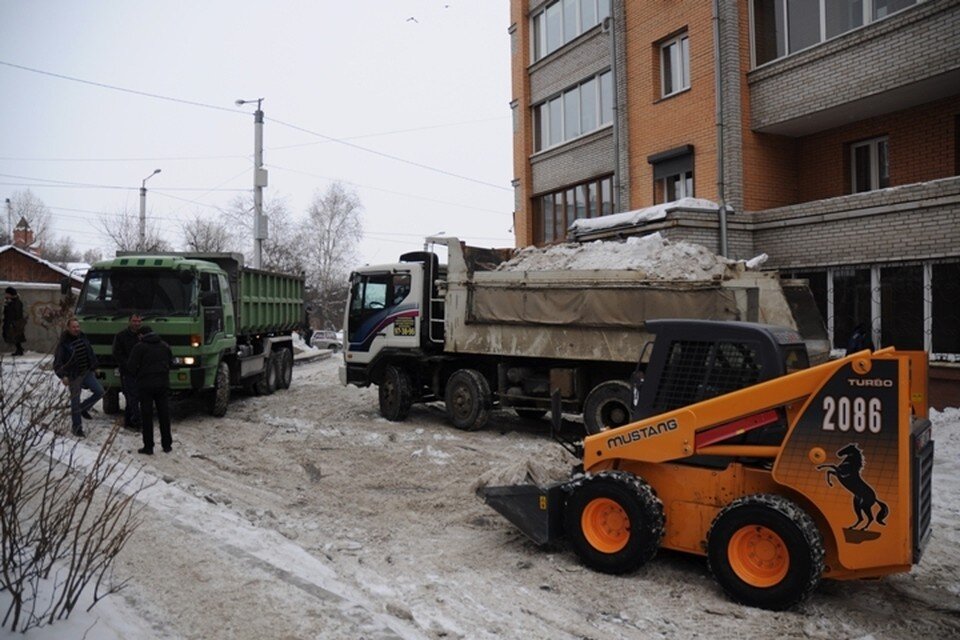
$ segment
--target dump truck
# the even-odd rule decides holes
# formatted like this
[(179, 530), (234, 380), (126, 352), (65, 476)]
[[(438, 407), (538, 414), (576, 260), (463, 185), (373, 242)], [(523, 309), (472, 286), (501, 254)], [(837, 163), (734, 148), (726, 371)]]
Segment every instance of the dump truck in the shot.
[[(815, 359), (825, 360), (830, 352), (826, 332), (806, 281), (781, 281), (776, 274), (746, 269), (743, 263), (734, 263), (706, 278), (691, 280), (654, 278), (644, 270), (622, 268), (580, 269), (498, 269), (515, 253), (513, 249), (484, 249), (466, 246), (454, 237), (428, 237), (424, 251), (402, 254), (398, 263), (363, 267), (350, 274), (350, 292), (344, 320), (345, 335), (341, 383), (361, 386), (378, 385), (380, 414), (389, 420), (404, 421), (413, 402), (444, 401), (450, 421), (457, 428), (471, 430), (483, 427), (492, 408), (511, 408), (522, 417), (543, 417), (550, 408), (550, 389), (560, 388), (563, 412), (581, 414), (588, 433), (630, 421), (630, 378), (650, 334), (643, 325), (647, 319), (679, 317), (721, 320), (763, 321), (802, 330)], [(441, 263), (437, 249), (446, 249), (446, 263)], [(614, 249), (612, 243), (597, 248), (601, 252)]]
[(632, 572), (651, 560), (660, 547), (707, 557), (708, 567), (729, 597), (746, 605), (775, 610), (788, 609), (808, 596), (823, 578), (842, 580), (874, 578), (908, 570), (919, 561), (931, 534), (933, 443), (927, 400), (927, 353), (888, 349), (861, 351), (808, 368), (804, 344), (795, 330), (749, 323), (667, 320), (647, 322), (655, 336), (632, 422), (578, 440), (560, 439), (578, 461), (569, 476), (544, 485), (525, 482), (480, 488), (482, 498), (538, 544), (549, 545), (565, 540), (585, 565), (610, 575)]
[(75, 310), (100, 362), (96, 374), (106, 392), (102, 405), (106, 414), (119, 413), (120, 376), (112, 354), (113, 337), (128, 324), (129, 317), (135, 313), (170, 345), (174, 358), (169, 380), (171, 393), (204, 394), (211, 415), (225, 415), (232, 387), (243, 387), (251, 393), (265, 395), (290, 386), (293, 366), (292, 331), (302, 328), (304, 277), (245, 267), (241, 253), (167, 253), (123, 255), (95, 263), (87, 273)]

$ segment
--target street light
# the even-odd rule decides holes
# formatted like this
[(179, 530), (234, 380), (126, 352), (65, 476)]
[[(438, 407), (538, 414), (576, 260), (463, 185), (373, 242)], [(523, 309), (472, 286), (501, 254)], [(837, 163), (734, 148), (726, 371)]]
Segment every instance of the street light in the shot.
[(263, 126), (264, 116), (261, 106), (264, 97), (253, 100), (236, 99), (235, 104), (239, 106), (256, 102), (258, 107), (255, 112), (254, 169), (254, 268), (261, 268), (262, 244), (268, 235), (266, 218), (263, 214), (263, 189), (267, 184), (267, 172), (263, 167)]
[(143, 179), (140, 191), (139, 234), (139, 248), (141, 251), (145, 250), (146, 242), (146, 226), (145, 222), (146, 204), (146, 196), (147, 190), (145, 186), (147, 180), (153, 176), (161, 172), (161, 169), (157, 168), (149, 175)]

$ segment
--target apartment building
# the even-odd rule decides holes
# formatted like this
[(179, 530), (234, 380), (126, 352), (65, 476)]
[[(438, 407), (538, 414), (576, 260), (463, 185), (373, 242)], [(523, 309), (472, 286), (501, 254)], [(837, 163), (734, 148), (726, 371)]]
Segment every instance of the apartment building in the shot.
[(711, 201), (719, 207), (669, 207), (664, 219), (592, 232), (583, 237), (615, 237), (659, 231), (669, 238), (696, 241), (736, 259), (769, 253), (768, 268), (809, 280), (835, 346), (842, 349), (856, 324), (867, 326), (875, 344), (931, 352), (931, 394), (937, 404), (960, 404), (960, 1), (948, 0), (511, 0), (511, 27), (514, 139), (515, 230), (518, 246), (564, 241), (572, 222), (691, 197)]

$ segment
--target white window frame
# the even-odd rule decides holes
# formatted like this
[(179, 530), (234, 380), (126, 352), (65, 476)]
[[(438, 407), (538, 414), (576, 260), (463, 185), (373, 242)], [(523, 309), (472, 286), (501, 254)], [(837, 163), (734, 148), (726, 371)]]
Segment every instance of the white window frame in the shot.
[[(789, 18), (787, 10), (787, 0), (777, 0), (781, 7), (784, 17), (784, 55), (765, 62), (760, 66), (769, 64), (813, 47), (865, 27), (871, 24), (898, 14), (924, 2), (927, 0), (915, 0), (914, 4), (884, 16), (875, 18), (875, 0), (863, 0), (861, 25), (828, 38), (826, 27), (826, 0), (819, 0), (820, 30), (820, 37), (818, 42), (804, 49), (791, 52), (789, 39)], [(757, 68), (758, 64), (756, 58), (756, 42), (754, 0), (748, 1), (749, 9), (749, 22), (750, 44), (751, 68)]]
[[(690, 69), (689, 40), (688, 33), (685, 32), (664, 42), (660, 46), (661, 97), (666, 98), (688, 90), (690, 86)], [(665, 59), (670, 56), (672, 73), (670, 78), (675, 82), (672, 91), (668, 92), (666, 86), (667, 79)]]
[[(678, 200), (683, 198), (694, 197), (693, 170), (670, 175), (660, 179), (662, 194), (662, 201), (654, 204), (661, 204)], [(677, 192), (675, 200), (668, 200), (668, 181), (675, 181), (677, 182)], [(689, 179), (686, 175), (689, 174)], [(677, 180), (678, 176), (681, 179)], [(688, 179), (689, 181), (689, 189), (688, 186)]]
[[(555, 0), (545, 4), (530, 17), (531, 49), (530, 53), (532, 62), (536, 62), (546, 57), (589, 30), (601, 24), (604, 18), (610, 15), (611, 9), (609, 5), (610, 0), (592, 0), (594, 7), (594, 14), (597, 19), (596, 24), (586, 25), (582, 24), (581, 0), (574, 2), (573, 10), (576, 14), (574, 20), (576, 27), (576, 32), (568, 39), (561, 33), (560, 44), (556, 49), (548, 50), (547, 44), (548, 40), (547, 31), (546, 10), (555, 5), (559, 5), (561, 13), (560, 25), (562, 29), (567, 17), (564, 13), (564, 0)], [(535, 42), (535, 34), (539, 34), (539, 42)], [(606, 4), (606, 10), (602, 8)]]
[[(560, 123), (561, 139), (556, 141), (552, 140), (546, 141), (541, 133), (542, 148), (536, 149), (536, 131), (533, 137), (533, 146), (532, 153), (538, 153), (561, 145), (604, 128), (612, 126), (612, 121), (602, 122), (601, 77), (611, 72), (606, 70), (583, 80), (564, 91), (540, 102), (532, 106), (534, 127), (539, 126), (541, 132), (545, 131), (549, 134), (551, 127), (551, 117), (549, 107), (543, 108), (558, 97), (560, 101)], [(577, 103), (582, 111), (583, 98), (582, 87), (591, 81), (595, 81), (594, 102), (594, 110), (596, 114), (596, 120), (594, 128), (588, 131), (581, 131), (576, 135), (568, 136), (566, 131), (565, 96), (572, 92), (577, 92)], [(540, 111), (541, 117), (539, 122), (536, 114)], [(582, 122), (578, 114), (578, 123)], [(543, 119), (547, 120), (544, 126)]]
[[(887, 172), (887, 182), (889, 187), (889, 169), (890, 149), (888, 136), (882, 136), (855, 143), (850, 145), (850, 179), (851, 193), (859, 193), (881, 189), (886, 187), (880, 185), (880, 144), (884, 144), (886, 148)], [(856, 150), (865, 147), (869, 148), (870, 175), (869, 177), (870, 183), (867, 189), (859, 190), (857, 183), (857, 157)]]

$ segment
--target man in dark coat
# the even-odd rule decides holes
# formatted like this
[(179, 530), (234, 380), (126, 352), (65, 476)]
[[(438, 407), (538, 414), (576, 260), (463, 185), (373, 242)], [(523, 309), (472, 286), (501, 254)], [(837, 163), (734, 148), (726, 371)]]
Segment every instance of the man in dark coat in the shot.
[(162, 448), (164, 452), (170, 452), (172, 448), (169, 408), (167, 395), (169, 386), (169, 372), (172, 360), (172, 352), (168, 345), (148, 327), (142, 327), (140, 335), (140, 342), (133, 347), (126, 367), (135, 377), (140, 404), (143, 447), (138, 449), (138, 453), (152, 455), (154, 447), (153, 426), (153, 407), (156, 406)]
[(4, 296), (5, 300), (4, 304), (2, 326), (2, 336), (5, 342), (14, 345), (14, 351), (12, 355), (16, 356), (23, 355), (23, 344), (25, 340), (24, 334), (26, 321), (22, 302), (16, 289), (11, 286), (5, 289)]
[[(79, 437), (84, 437), (81, 418), (91, 419), (89, 411), (104, 394), (104, 390), (94, 374), (98, 362), (88, 338), (81, 332), (79, 321), (74, 317), (68, 321), (66, 330), (62, 333), (55, 350), (54, 371), (70, 392), (72, 432)], [(83, 388), (90, 390), (92, 394), (81, 402), (80, 398)]]
[(128, 326), (116, 334), (112, 347), (112, 354), (120, 372), (121, 386), (125, 401), (124, 428), (140, 431), (141, 418), (135, 375), (127, 368), (130, 355), (134, 346), (138, 344), (142, 321), (138, 313), (130, 316)]

